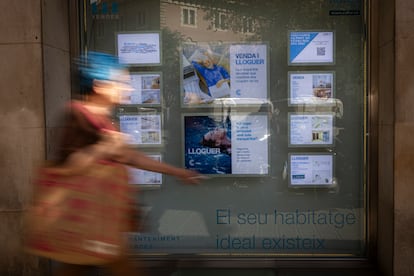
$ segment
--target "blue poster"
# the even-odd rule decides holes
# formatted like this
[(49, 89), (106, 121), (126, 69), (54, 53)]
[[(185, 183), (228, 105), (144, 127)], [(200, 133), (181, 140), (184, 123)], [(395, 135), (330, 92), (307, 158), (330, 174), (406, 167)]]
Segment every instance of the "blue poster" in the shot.
[(289, 63), (292, 64), (327, 63), (334, 63), (334, 36), (333, 32), (290, 32), (289, 39)]
[(268, 122), (266, 114), (237, 114), (229, 116), (196, 115), (185, 116), (184, 120), (185, 130), (185, 168), (196, 170), (204, 174), (223, 175), (263, 175), (268, 174), (268, 169), (269, 165), (268, 160)]
[(231, 122), (229, 117), (222, 118), (218, 118), (214, 116), (187, 116), (184, 118), (185, 154), (185, 167), (189, 169), (195, 170), (203, 174), (232, 174), (231, 157)]

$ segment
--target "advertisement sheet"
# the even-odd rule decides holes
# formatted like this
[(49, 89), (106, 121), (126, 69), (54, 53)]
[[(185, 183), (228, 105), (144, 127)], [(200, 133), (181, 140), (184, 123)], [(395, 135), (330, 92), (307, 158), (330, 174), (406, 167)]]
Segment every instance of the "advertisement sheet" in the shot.
[(289, 177), (290, 181), (290, 186), (309, 186), (318, 185), (329, 186), (334, 184), (333, 169), (333, 154), (291, 154), (289, 159), (290, 163), (290, 173)]
[(137, 65), (135, 66), (144, 65), (161, 65), (160, 37), (160, 33), (117, 33), (116, 36), (117, 54), (119, 58), (120, 63), (124, 64)]
[(332, 99), (334, 96), (334, 89), (333, 85), (334, 77), (334, 72), (289, 72), (289, 105), (310, 104), (329, 104), (333, 103)]
[(334, 64), (334, 32), (325, 31), (321, 32), (315, 31), (307, 31), (299, 32), (293, 31), (289, 33), (289, 64), (294, 64), (298, 65), (303, 64), (305, 65), (310, 64)]
[[(149, 171), (129, 167), (129, 183), (132, 184), (138, 184), (150, 186), (155, 185), (161, 185), (162, 183), (162, 174), (160, 173)], [(159, 154), (148, 154), (149, 157), (160, 162), (161, 162), (161, 155)]]
[(195, 105), (210, 104), (214, 103), (215, 99), (224, 98), (235, 98), (268, 99), (268, 67), (267, 44), (223, 44), (217, 45), (205, 43), (195, 44), (185, 44), (182, 46), (183, 74), (183, 101), (184, 105)]
[(161, 133), (161, 117), (159, 114), (153, 115), (144, 114), (146, 115), (123, 115), (119, 116), (120, 130), (122, 132), (129, 135), (129, 143), (136, 145), (160, 145), (162, 136)]
[(267, 99), (267, 45), (262, 44), (260, 45), (230, 45), (230, 65), (231, 69), (230, 73), (231, 85), (231, 97), (236, 98), (254, 98)]
[(321, 145), (329, 146), (334, 144), (333, 136), (333, 123), (334, 117), (333, 113), (327, 113), (305, 114), (304, 113), (298, 114), (293, 114), (289, 113), (289, 146), (323, 146)]
[(135, 73), (130, 73), (131, 83), (133, 90), (128, 91), (124, 91), (121, 96), (120, 103), (123, 104), (132, 104), (155, 105), (159, 105), (161, 102), (161, 77), (160, 73), (145, 73), (147, 74), (139, 73)]
[(266, 115), (259, 114), (255, 115), (250, 114), (242, 115), (225, 116), (224, 118), (212, 115), (184, 115), (185, 168), (196, 170), (203, 174), (220, 175), (263, 175), (268, 174), (268, 119)]
[[(287, 274), (289, 270), (300, 271), (304, 274), (317, 274), (318, 266), (338, 266), (349, 269), (354, 265), (370, 266), (366, 259), (376, 245), (368, 235), (371, 231), (368, 218), (372, 183), (366, 179), (377, 165), (370, 157), (377, 155), (375, 126), (377, 114), (377, 91), (370, 84), (372, 75), (367, 57), (372, 56), (366, 31), (374, 1), (347, 0), (287, 1), (111, 1), (76, 1), (70, 5), (80, 15), (79, 28), (72, 24), (74, 36), (71, 54), (104, 51), (118, 56), (131, 74), (134, 91), (124, 95), (122, 104), (114, 106), (114, 116), (122, 131), (130, 136), (131, 147), (173, 166), (201, 172), (199, 185), (186, 185), (186, 180), (176, 174), (164, 174), (132, 169), (130, 185), (139, 208), (136, 212), (143, 227), (127, 233), (130, 259), (138, 265), (141, 259), (156, 270), (171, 274), (227, 274)], [(331, 10), (359, 10), (361, 15), (347, 16), (331, 16)], [(75, 77), (71, 91), (76, 92), (79, 85)], [(70, 63), (75, 70), (77, 59)]]

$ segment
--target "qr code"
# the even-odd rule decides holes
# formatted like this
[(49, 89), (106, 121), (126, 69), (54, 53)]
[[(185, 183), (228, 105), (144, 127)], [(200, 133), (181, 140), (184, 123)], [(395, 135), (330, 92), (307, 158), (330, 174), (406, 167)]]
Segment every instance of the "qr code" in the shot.
[(326, 50), (326, 48), (324, 47), (317, 47), (317, 56), (325, 56)]

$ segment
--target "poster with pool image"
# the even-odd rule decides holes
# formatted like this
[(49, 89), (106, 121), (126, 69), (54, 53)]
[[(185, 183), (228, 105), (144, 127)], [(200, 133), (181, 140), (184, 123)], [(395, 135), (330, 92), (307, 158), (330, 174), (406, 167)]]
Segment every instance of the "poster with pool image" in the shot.
[(203, 174), (219, 176), (234, 176), (241, 175), (262, 176), (268, 174), (268, 139), (269, 135), (268, 118), (267, 114), (261, 113), (257, 113), (253, 114), (249, 113), (238, 113), (224, 116), (209, 114), (198, 114), (184, 115), (184, 153), (184, 164), (187, 169), (195, 170)]

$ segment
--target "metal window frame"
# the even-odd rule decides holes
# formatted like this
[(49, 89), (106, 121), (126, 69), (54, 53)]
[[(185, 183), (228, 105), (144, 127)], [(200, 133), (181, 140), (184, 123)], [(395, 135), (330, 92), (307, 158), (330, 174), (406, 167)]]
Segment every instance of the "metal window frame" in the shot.
[[(228, 268), (243, 269), (248, 268), (285, 270), (296, 269), (307, 269), (311, 270), (320, 269), (347, 269), (351, 271), (364, 270), (374, 271), (378, 269), (378, 216), (379, 190), (378, 183), (379, 135), (381, 135), (379, 128), (379, 107), (378, 100), (380, 96), (378, 91), (380, 54), (377, 46), (379, 42), (379, 31), (383, 25), (379, 21), (381, 4), (374, 0), (363, 0), (365, 8), (364, 15), (366, 26), (365, 30), (366, 36), (365, 56), (366, 67), (365, 77), (366, 105), (366, 124), (367, 128), (366, 151), (366, 187), (367, 229), (366, 233), (367, 241), (367, 258), (294, 258), (290, 257), (282, 258), (244, 257), (240, 258), (207, 257), (202, 255), (170, 255), (150, 257), (133, 256), (132, 259), (140, 262), (144, 260), (148, 267), (157, 268), (162, 268), (166, 271), (173, 269), (206, 268)], [(84, 17), (81, 13), (83, 5), (87, 4), (87, 0), (80, 0), (76, 1), (68, 1), (69, 19), (70, 56), (72, 60), (82, 52), (83, 42), (86, 32), (81, 23)], [(72, 89), (77, 86), (75, 79), (71, 77)], [(393, 239), (387, 241), (392, 243)], [(392, 252), (387, 253), (392, 256)]]

